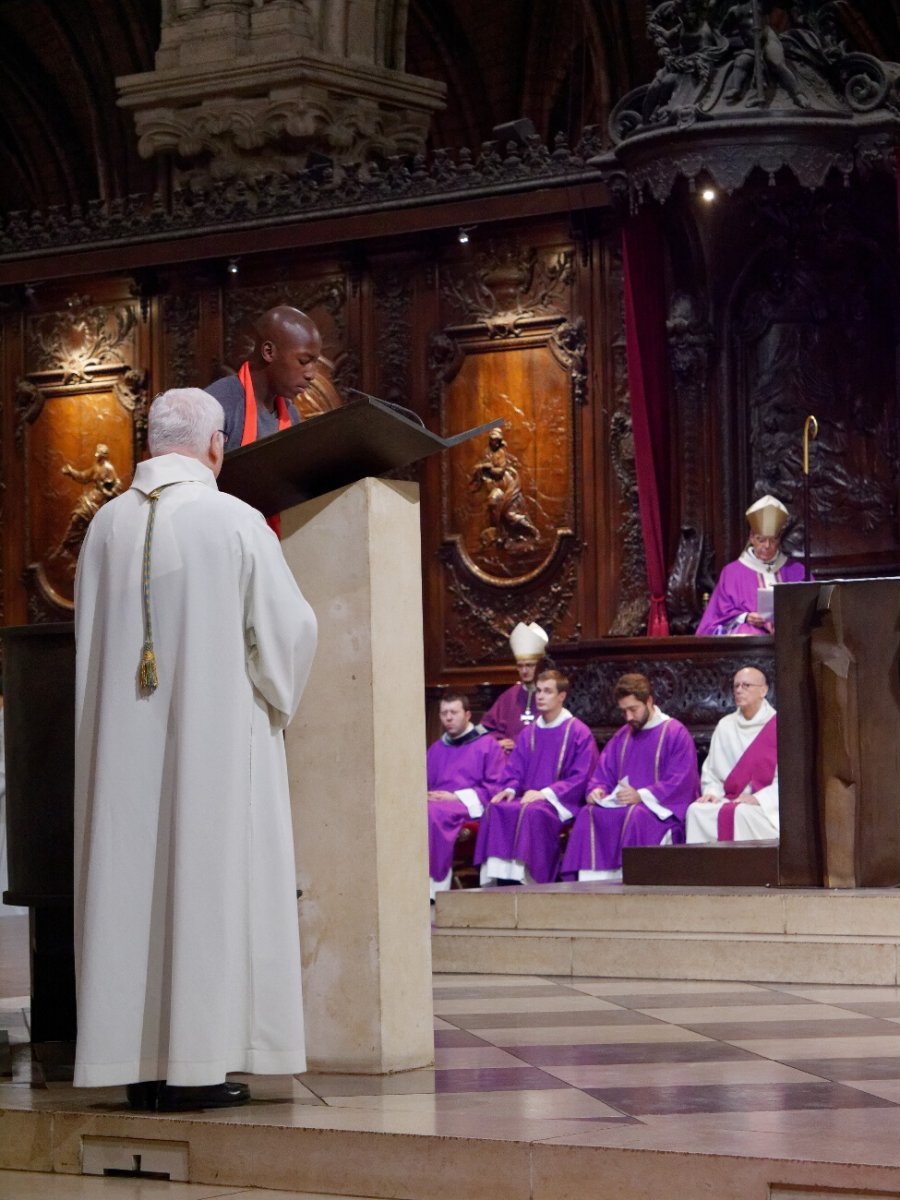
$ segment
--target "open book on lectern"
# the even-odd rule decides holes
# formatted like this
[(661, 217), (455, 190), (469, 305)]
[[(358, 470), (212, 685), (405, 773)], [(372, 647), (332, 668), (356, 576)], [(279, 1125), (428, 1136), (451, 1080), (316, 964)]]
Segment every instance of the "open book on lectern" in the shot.
[(268, 517), (368, 476), (380, 476), (391, 470), (403, 468), (441, 450), (449, 449), (505, 423), (502, 417), (446, 439), (425, 429), (412, 415), (407, 416), (395, 406), (371, 396), (355, 393), (358, 397), (340, 407), (302, 421), (295, 426), (227, 453), (218, 481), (219, 489), (243, 500)]

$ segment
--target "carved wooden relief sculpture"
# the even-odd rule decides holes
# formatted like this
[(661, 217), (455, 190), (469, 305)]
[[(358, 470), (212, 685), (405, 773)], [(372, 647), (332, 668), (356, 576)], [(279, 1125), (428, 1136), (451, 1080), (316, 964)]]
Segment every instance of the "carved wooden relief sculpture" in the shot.
[(470, 269), (446, 275), (441, 300), (456, 319), (432, 339), (429, 359), (433, 374), (432, 399), (442, 414), (442, 427), (462, 428), (502, 415), (507, 423), (487, 437), (463, 445), (443, 463), (443, 536), (440, 552), (446, 571), (445, 659), (458, 665), (508, 656), (507, 634), (516, 621), (536, 619), (560, 632), (573, 602), (578, 545), (575, 527), (575, 404), (583, 399), (585, 375), (585, 328), (560, 310), (572, 277), (571, 257), (506, 245), (484, 252)]
[(31, 620), (60, 620), (72, 611), (75, 568), (80, 545), (91, 519), (102, 504), (129, 485), (135, 461), (142, 452), (146, 421), (145, 373), (135, 368), (137, 321), (134, 304), (95, 304), (85, 297), (72, 297), (64, 310), (35, 314), (26, 325), (26, 375), (18, 384), (16, 443), (24, 458), (26, 489), (24, 572)]
[(538, 528), (529, 517), (523, 496), (518, 461), (508, 450), (506, 441), (501, 430), (497, 429), (490, 432), (488, 448), (483, 458), (477, 465), (472, 477), (472, 490), (484, 494), (486, 523), (480, 534), (480, 542), (484, 548), (493, 547), (501, 554), (515, 554), (526, 548), (528, 542), (540, 536)]
[(66, 531), (60, 542), (48, 555), (48, 562), (64, 555), (76, 560), (90, 522), (104, 504), (122, 491), (122, 483), (109, 456), (109, 448), (103, 443), (98, 443), (95, 450), (94, 462), (84, 470), (67, 463), (62, 466), (61, 473), (84, 485), (84, 490), (72, 510)]

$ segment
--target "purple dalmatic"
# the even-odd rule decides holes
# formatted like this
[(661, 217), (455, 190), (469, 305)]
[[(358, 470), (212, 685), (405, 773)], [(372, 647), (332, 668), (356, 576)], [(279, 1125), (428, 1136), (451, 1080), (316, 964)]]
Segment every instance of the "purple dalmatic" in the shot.
[[(507, 762), (500, 788), (513, 788), (517, 798), (488, 805), (482, 820), (474, 855), (474, 864), (482, 866), (481, 884), (498, 878), (551, 883), (556, 877), (559, 864), (559, 839), (563, 821), (569, 821), (583, 803), (586, 786), (597, 760), (596, 744), (589, 728), (564, 709), (561, 717), (548, 727), (540, 719), (520, 733)], [(542, 791), (546, 798), (523, 806), (518, 797), (530, 790)]]
[(497, 740), (508, 738), (515, 741), (522, 729), (534, 722), (537, 716), (533, 706), (534, 690), (521, 683), (516, 683), (502, 693), (484, 715), (481, 722), (482, 726)]
[(474, 727), (455, 740), (445, 734), (428, 748), (426, 760), (428, 790), (456, 792), (461, 797), (453, 801), (428, 801), (429, 858), (431, 879), (438, 882), (446, 880), (451, 871), (455, 843), (460, 829), (467, 820), (477, 819), (490, 799), (501, 787), (500, 781), (506, 766), (506, 757), (496, 741), (484, 733), (483, 727)]
[(758, 589), (767, 585), (767, 578), (777, 583), (804, 581), (805, 573), (801, 562), (786, 560), (779, 570), (769, 573), (756, 570), (745, 562), (747, 551), (740, 559), (726, 565), (723, 569), (696, 631), (696, 635), (757, 635), (769, 632), (763, 628), (749, 624), (744, 618), (746, 613), (758, 611)]
[(609, 797), (620, 782), (626, 782), (641, 793), (641, 803), (610, 807), (588, 804), (578, 814), (566, 850), (561, 873), (564, 879), (577, 879), (587, 872), (611, 876), (621, 871), (623, 845), (657, 845), (664, 841), (684, 841), (684, 820), (687, 807), (700, 793), (696, 747), (686, 727), (656, 709), (648, 725), (636, 732), (627, 724), (615, 733), (603, 749), (596, 769), (587, 786), (586, 795), (599, 786)]

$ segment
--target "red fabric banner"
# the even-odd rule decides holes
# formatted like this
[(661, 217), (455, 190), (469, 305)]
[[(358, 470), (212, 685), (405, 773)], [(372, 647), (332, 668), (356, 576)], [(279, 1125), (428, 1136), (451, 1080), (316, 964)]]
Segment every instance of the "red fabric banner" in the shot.
[(647, 631), (649, 636), (669, 636), (665, 599), (667, 583), (666, 558), (660, 500), (668, 498), (668, 460), (665, 447), (668, 427), (668, 364), (665, 321), (666, 317), (663, 240), (655, 211), (647, 205), (626, 222), (623, 232), (623, 250), (626, 352), (640, 514), (651, 603)]

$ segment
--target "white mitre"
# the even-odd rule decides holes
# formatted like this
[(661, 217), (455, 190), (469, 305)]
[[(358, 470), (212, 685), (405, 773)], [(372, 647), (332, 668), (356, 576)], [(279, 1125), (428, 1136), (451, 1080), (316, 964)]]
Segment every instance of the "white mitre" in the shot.
[(544, 654), (549, 641), (549, 636), (540, 626), (533, 622), (527, 625), (521, 622), (515, 626), (509, 638), (510, 647), (517, 662), (529, 662), (539, 660)]
[(762, 537), (778, 537), (789, 516), (787, 508), (774, 496), (767, 494), (756, 501), (746, 510), (745, 515), (752, 532)]

